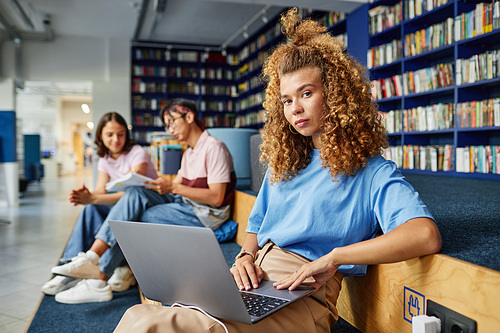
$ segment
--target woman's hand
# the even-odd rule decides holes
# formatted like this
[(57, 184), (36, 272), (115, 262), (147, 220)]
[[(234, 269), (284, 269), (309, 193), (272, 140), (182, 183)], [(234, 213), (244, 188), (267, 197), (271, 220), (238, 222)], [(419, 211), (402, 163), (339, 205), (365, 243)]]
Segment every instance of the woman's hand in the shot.
[(340, 265), (336, 265), (330, 253), (312, 262), (303, 265), (292, 275), (274, 283), (273, 285), (278, 289), (283, 289), (288, 288), (289, 290), (293, 290), (310, 277), (314, 278), (315, 282), (311, 285), (316, 291), (330, 279), (333, 277)]
[(147, 181), (144, 183), (152, 185), (145, 188), (148, 189), (155, 191), (161, 195), (163, 194), (172, 193), (175, 185), (174, 183), (162, 177), (160, 177), (152, 181)]
[(94, 199), (94, 197), (92, 193), (88, 190), (85, 185), (82, 185), (82, 187), (78, 189), (74, 190), (71, 191), (69, 195), (69, 201), (75, 206), (80, 204), (84, 205), (88, 204), (93, 203)]
[(253, 288), (258, 288), (259, 283), (262, 281), (264, 274), (262, 268), (254, 263), (252, 256), (246, 255), (236, 260), (233, 266), (230, 270), (237, 285), (240, 290), (251, 290), (253, 286)]

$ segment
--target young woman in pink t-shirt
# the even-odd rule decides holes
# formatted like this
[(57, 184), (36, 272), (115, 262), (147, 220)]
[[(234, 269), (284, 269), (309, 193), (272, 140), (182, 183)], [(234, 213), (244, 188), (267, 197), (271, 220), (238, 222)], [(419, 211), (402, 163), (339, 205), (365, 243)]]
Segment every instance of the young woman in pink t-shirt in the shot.
[[(123, 176), (131, 171), (156, 179), (157, 174), (153, 166), (149, 154), (140, 146), (135, 144), (134, 140), (130, 138), (130, 133), (126, 122), (122, 116), (115, 112), (105, 113), (100, 120), (96, 130), (95, 142), (99, 158), (98, 165), (98, 176), (94, 190), (90, 191), (85, 185), (71, 191), (69, 195), (69, 202), (74, 205), (85, 205), (78, 219), (62, 256), (61, 261), (65, 262), (70, 260), (81, 252), (88, 250), (94, 241), (94, 237), (114, 204), (121, 198), (123, 192), (108, 193), (105, 187), (106, 183)], [(74, 286), (79, 280), (60, 276), (56, 276), (41, 287), (44, 293), (51, 295)], [(117, 289), (122, 289), (129, 286), (122, 286), (123, 282), (118, 282)], [(125, 270), (124, 274), (129, 276), (129, 280), (134, 277)]]

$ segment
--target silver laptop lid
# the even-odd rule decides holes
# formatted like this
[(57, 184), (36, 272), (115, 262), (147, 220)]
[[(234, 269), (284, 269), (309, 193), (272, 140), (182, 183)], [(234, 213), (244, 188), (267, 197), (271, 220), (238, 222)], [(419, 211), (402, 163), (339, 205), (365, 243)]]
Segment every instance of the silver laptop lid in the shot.
[(207, 228), (179, 226), (134, 222), (110, 221), (110, 226), (126, 259), (132, 270), (144, 294), (147, 298), (167, 304), (179, 303), (199, 306), (216, 317), (251, 324), (251, 319), (245, 307), (216, 238), (211, 229)]

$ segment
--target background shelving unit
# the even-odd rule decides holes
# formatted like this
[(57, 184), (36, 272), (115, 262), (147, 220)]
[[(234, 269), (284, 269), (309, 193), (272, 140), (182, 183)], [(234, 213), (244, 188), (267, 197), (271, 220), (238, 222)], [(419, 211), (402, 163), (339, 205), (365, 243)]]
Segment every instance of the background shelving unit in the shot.
[[(302, 9), (302, 16), (324, 21), (329, 27), (329, 32), (343, 40), (349, 54), (368, 67), (373, 86), (374, 98), (383, 114), (389, 134), (390, 147), (385, 156), (392, 159), (406, 172), (427, 173), (493, 179), (500, 179), (500, 175), (492, 172), (500, 163), (500, 153), (496, 146), (500, 145), (500, 66), (499, 62), (500, 38), (498, 11), (499, 2), (491, 0), (485, 2), (457, 0), (426, 1), (406, 0), (381, 0), (362, 6), (347, 15)], [(193, 99), (198, 103), (201, 118), (208, 127), (236, 127), (261, 128), (264, 120), (262, 105), (264, 90), (260, 77), (262, 66), (272, 48), (282, 41), (278, 15), (238, 47), (229, 52), (228, 58), (222, 57), (219, 52), (197, 51), (169, 48), (165, 45), (155, 47), (132, 46), (132, 97), (134, 134), (138, 140), (147, 143), (146, 132), (163, 129), (157, 115), (166, 98), (181, 97)], [(484, 60), (475, 67), (469, 65), (477, 59), (490, 59), (488, 72), (478, 71), (477, 77), (470, 81), (458, 77), (457, 64), (466, 69), (484, 67)], [(473, 34), (472, 23), (482, 27)], [(468, 168), (464, 169), (464, 160), (468, 160)], [(161, 75), (148, 75), (148, 70)], [(494, 70), (494, 77), (487, 76)]]
[[(389, 138), (391, 147), (386, 151), (386, 156), (396, 161), (405, 173), (427, 173), (491, 179), (500, 179), (500, 175), (494, 172), (500, 160), (497, 147), (500, 143), (500, 113), (494, 115), (494, 107), (499, 108), (498, 101), (500, 97), (500, 76), (497, 70), (500, 45), (500, 29), (498, 19), (498, 2), (487, 2), (454, 0), (442, 2), (384, 0), (370, 3), (370, 40), (367, 61), (375, 88), (374, 95), (381, 111), (385, 113), (386, 128), (390, 129)], [(394, 40), (401, 40), (401, 58), (395, 58), (388, 62), (382, 61), (384, 46)], [(472, 76), (472, 67), (491, 76), (477, 74), (470, 84), (459, 76), (460, 70)], [(491, 55), (477, 65), (466, 66), (467, 60), (478, 58), (482, 53)], [(478, 119), (477, 123), (464, 125), (463, 117)], [(400, 21), (388, 16), (397, 14), (396, 6), (402, 15)], [(488, 101), (479, 107), (480, 101)], [(469, 104), (475, 104), (474, 111)], [(494, 16), (495, 5), (497, 12)]]

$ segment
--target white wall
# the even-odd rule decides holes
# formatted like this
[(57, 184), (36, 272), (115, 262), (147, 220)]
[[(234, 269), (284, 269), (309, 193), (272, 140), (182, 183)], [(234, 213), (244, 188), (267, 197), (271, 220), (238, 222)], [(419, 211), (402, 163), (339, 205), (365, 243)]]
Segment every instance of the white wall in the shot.
[[(19, 79), (35, 81), (91, 81), (93, 86), (92, 105), (92, 121), (97, 124), (101, 116), (110, 111), (118, 111), (129, 123), (131, 118), (130, 105), (130, 44), (128, 40), (68, 36), (60, 36), (56, 35), (54, 40), (50, 42), (27, 41), (22, 43), (21, 71)], [(8, 41), (1, 44), (0, 55), (0, 85), (4, 78), (15, 79), (15, 48), (12, 42)], [(3, 93), (0, 100), (4, 98)]]

